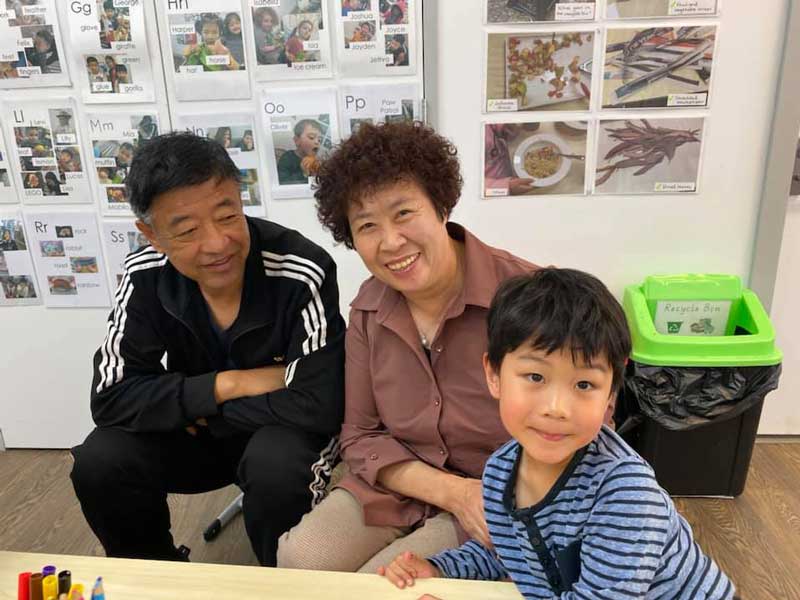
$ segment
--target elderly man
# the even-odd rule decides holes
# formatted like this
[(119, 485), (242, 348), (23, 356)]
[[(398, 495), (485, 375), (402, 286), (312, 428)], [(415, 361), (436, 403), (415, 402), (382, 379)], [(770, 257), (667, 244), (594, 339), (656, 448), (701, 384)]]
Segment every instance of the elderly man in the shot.
[(87, 520), (109, 556), (185, 560), (186, 548), (174, 548), (166, 493), (203, 493), (235, 482), (244, 490), (243, 510), (246, 529), (260, 564), (274, 565), (278, 536), (295, 524), (325, 493), (343, 414), (343, 320), (339, 312), (335, 264), (327, 253), (295, 231), (243, 215), (238, 169), (218, 143), (183, 132), (154, 138), (140, 147), (134, 159), (126, 185), (139, 229), (151, 244), (129, 255), (108, 323), (106, 339), (95, 355), (90, 407), (97, 427), (73, 453), (75, 461), (71, 479)]

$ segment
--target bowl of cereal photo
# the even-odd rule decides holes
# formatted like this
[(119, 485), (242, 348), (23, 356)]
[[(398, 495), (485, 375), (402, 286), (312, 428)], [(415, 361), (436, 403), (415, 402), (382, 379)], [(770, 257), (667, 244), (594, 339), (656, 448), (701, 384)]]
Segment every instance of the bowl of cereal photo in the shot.
[(564, 155), (570, 154), (571, 150), (567, 144), (558, 136), (546, 134), (537, 134), (526, 139), (521, 142), (514, 153), (513, 160), (514, 170), (519, 178), (533, 179), (533, 187), (547, 187), (555, 185), (564, 179), (571, 168), (572, 160)]

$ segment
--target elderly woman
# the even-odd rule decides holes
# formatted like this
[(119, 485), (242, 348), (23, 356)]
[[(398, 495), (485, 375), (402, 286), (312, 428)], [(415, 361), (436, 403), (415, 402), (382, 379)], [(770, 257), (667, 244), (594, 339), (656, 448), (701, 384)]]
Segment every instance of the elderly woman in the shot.
[(340, 443), (348, 472), (333, 492), (279, 540), (278, 566), (297, 568), (373, 572), (406, 549), (426, 556), (472, 538), (488, 543), (479, 476), (489, 455), (508, 438), (485, 382), (480, 361), (487, 344), (485, 319), (495, 288), (506, 278), (535, 269), (532, 264), (481, 242), (462, 226), (447, 221), (460, 195), (462, 180), (454, 146), (422, 124), (395, 123), (378, 126), (364, 125), (321, 166), (316, 193), (318, 216), (335, 240), (355, 249), (372, 275), (362, 286), (353, 302), (346, 338), (346, 408)]

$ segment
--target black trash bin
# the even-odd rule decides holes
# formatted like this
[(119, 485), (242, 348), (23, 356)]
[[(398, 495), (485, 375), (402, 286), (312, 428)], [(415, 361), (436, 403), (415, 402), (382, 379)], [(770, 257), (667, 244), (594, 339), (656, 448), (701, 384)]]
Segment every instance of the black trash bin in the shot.
[[(632, 360), (626, 371), (626, 382), (615, 413), (619, 432), (653, 467), (660, 485), (673, 495), (735, 497), (743, 492), (765, 396), (779, 384), (782, 355), (775, 345), (775, 334), (767, 315), (753, 292), (742, 288), (738, 278), (731, 276), (698, 275), (648, 277), (642, 286), (630, 286), (625, 290), (624, 305), (633, 340)], [(706, 319), (703, 312), (712, 311), (725, 306), (725, 315)], [(664, 297), (678, 297), (666, 305), (675, 316), (664, 317)]]

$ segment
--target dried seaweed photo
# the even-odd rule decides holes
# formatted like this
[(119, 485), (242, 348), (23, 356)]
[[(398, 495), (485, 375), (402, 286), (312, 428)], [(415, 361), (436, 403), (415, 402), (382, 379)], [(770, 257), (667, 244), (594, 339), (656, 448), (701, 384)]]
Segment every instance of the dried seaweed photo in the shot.
[(665, 119), (617, 120), (601, 122), (598, 150), (598, 162), (595, 178), (595, 192), (613, 194), (696, 192), (697, 188), (702, 141), (703, 118), (686, 119)]

